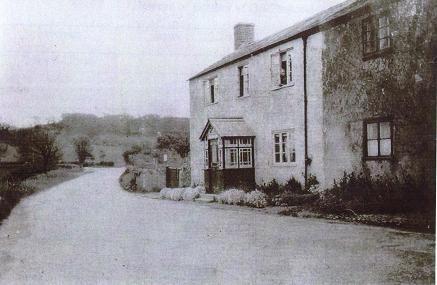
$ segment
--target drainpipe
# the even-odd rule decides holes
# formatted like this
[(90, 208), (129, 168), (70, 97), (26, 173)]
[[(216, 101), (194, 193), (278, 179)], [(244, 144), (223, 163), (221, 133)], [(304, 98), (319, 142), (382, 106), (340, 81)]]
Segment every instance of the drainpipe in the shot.
[(303, 55), (304, 63), (303, 61), (304, 67), (303, 65), (304, 73), (304, 138), (305, 166), (304, 171), (305, 189), (307, 185), (308, 171), (308, 128), (307, 124), (308, 120), (307, 107), (308, 103), (307, 96), (307, 36), (303, 36)]

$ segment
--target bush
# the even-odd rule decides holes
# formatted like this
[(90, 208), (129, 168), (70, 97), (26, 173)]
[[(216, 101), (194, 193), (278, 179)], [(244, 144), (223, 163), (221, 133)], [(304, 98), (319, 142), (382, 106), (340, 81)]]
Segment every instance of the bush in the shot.
[(280, 195), (284, 193), (292, 193), (303, 194), (310, 193), (306, 190), (305, 190), (301, 183), (296, 179), (293, 177), (290, 179), (283, 185), (280, 184), (274, 179), (267, 184), (258, 185), (257, 188), (258, 189), (262, 192), (266, 194), (269, 198), (272, 198), (278, 195)]
[(308, 191), (304, 191), (304, 188), (300, 182), (298, 181), (293, 177), (292, 178), (288, 180), (286, 184), (282, 187), (282, 191), (279, 192), (283, 193), (284, 192), (302, 194), (300, 193), (305, 193)]
[(206, 192), (206, 190), (204, 186), (197, 186), (193, 187), (198, 190), (197, 191), (201, 194), (205, 194)]
[(105, 167), (113, 167), (115, 165), (113, 161), (102, 161), (97, 164), (97, 165)]
[(161, 199), (167, 199), (177, 201), (185, 200), (188, 201), (192, 201), (200, 197), (200, 195), (202, 192), (202, 188), (200, 187), (193, 188), (187, 187), (189, 188), (165, 188), (161, 189), (160, 194)]
[(273, 204), (276, 206), (298, 206), (307, 204), (311, 204), (319, 198), (319, 194), (317, 193), (298, 194), (296, 193), (286, 192), (280, 195), (279, 195), (273, 199)]
[(133, 163), (130, 158), (131, 155), (139, 154), (142, 150), (142, 147), (138, 145), (135, 145), (131, 147), (131, 149), (124, 151), (122, 155), (123, 155), (123, 158), (126, 164), (133, 164)]
[(317, 191), (317, 189), (319, 185), (319, 181), (318, 181), (316, 176), (312, 174), (310, 174), (307, 179), (306, 188), (306, 192), (313, 192)]
[(242, 190), (234, 189), (230, 189), (219, 194), (218, 197), (218, 202), (223, 204), (238, 205), (242, 205), (245, 203), (246, 193)]
[(267, 184), (258, 185), (257, 188), (268, 196), (271, 197), (280, 194), (281, 187), (275, 179), (274, 179)]
[(183, 200), (189, 201), (193, 201), (198, 198), (199, 198), (201, 193), (199, 188), (185, 188), (185, 189), (182, 195)]
[(127, 168), (120, 177), (119, 180), (119, 182), (122, 188), (128, 191), (133, 192), (137, 190), (136, 180), (136, 176), (134, 172), (131, 168)]
[(266, 194), (265, 194), (260, 191), (256, 190), (248, 193), (246, 193), (245, 200), (245, 204), (248, 206), (258, 208), (262, 208), (266, 207), (268, 203), (267, 204)]
[(362, 173), (358, 174), (353, 173), (345, 174), (338, 182), (335, 181), (333, 187), (325, 191), (322, 196), (317, 205), (318, 209), (323, 212), (334, 213), (346, 213), (350, 212), (357, 213), (371, 213), (388, 214), (414, 212), (421, 211), (434, 211), (434, 205), (430, 204), (426, 196), (426, 187), (423, 182), (425, 180), (414, 180), (410, 175), (404, 175), (400, 178), (395, 176), (379, 176), (372, 178), (367, 174)]

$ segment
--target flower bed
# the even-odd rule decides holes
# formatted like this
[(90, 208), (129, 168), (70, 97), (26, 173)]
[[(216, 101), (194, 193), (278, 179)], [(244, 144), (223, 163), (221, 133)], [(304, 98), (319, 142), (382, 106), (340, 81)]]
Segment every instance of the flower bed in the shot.
[(198, 198), (199, 198), (201, 194), (205, 192), (205, 188), (198, 186), (194, 188), (189, 187), (183, 188), (163, 188), (160, 192), (160, 197), (163, 199), (167, 199), (177, 201), (185, 200), (186, 201), (193, 201)]
[(245, 205), (251, 207), (259, 208), (263, 208), (267, 206), (267, 196), (263, 193), (257, 190), (246, 193), (245, 191), (236, 189), (231, 189), (218, 194), (218, 202), (223, 204), (238, 205)]

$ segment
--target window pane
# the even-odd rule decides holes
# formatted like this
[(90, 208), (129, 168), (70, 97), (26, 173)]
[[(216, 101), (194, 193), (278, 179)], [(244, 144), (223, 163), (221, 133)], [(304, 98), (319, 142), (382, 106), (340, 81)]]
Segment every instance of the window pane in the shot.
[(277, 153), (275, 155), (275, 162), (278, 163), (280, 162), (280, 155), (281, 154)]
[(372, 124), (367, 124), (367, 139), (377, 139), (378, 137), (378, 123), (370, 123)]
[(281, 53), (280, 56), (280, 76), (280, 84), (283, 85), (287, 84), (287, 62), (286, 53)]
[(285, 151), (284, 153), (283, 151), (282, 156), (282, 162), (285, 162), (283, 163), (288, 162), (287, 156)]
[(388, 26), (389, 24), (389, 18), (387, 16), (383, 16), (379, 18), (378, 21), (379, 28)]
[(214, 85), (211, 85), (210, 88), (210, 102), (213, 103), (215, 102)]
[(288, 63), (289, 73), (288, 71), (289, 75), (289, 80), (290, 82), (293, 81), (293, 76), (292, 71), (293, 73), (292, 61), (291, 54), (289, 54), (288, 57)]
[(279, 153), (280, 151), (280, 144), (275, 144), (275, 153)]
[(291, 149), (290, 154), (290, 162), (295, 162), (296, 160), (296, 158), (295, 149)]
[(368, 156), (378, 156), (378, 141), (376, 140), (369, 140), (367, 143), (367, 152)]
[(384, 39), (380, 39), (379, 43), (379, 47), (381, 50), (389, 47), (390, 46), (389, 42), (390, 44), (389, 40), (390, 42), (389, 38), (382, 38)]
[(274, 139), (275, 143), (279, 143), (279, 134), (275, 134), (274, 137)]
[(391, 155), (391, 139), (383, 139), (381, 140), (380, 141), (380, 155), (382, 156), (386, 156)]
[(380, 138), (383, 139), (387, 138), (391, 138), (391, 133), (390, 122), (381, 122), (380, 125)]

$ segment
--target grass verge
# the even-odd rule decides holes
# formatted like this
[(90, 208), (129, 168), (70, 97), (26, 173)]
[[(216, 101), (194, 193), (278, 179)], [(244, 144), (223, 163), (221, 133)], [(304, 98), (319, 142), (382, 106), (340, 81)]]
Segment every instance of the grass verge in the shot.
[(46, 173), (34, 175), (23, 180), (21, 180), (13, 176), (5, 177), (0, 181), (0, 225), (3, 220), (7, 218), (14, 207), (19, 203), (21, 199), (32, 194), (49, 188), (66, 181), (75, 178), (86, 172), (79, 168), (68, 169), (64, 168), (58, 168), (60, 169), (53, 170)]

